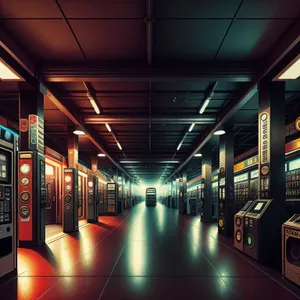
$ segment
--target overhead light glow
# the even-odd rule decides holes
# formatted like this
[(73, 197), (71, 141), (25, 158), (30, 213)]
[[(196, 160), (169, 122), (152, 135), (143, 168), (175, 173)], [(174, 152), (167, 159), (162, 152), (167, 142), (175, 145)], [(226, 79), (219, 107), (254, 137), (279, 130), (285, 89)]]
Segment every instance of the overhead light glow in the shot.
[(202, 106), (199, 111), (199, 114), (203, 114), (209, 103), (211, 99), (212, 98), (207, 98), (204, 102)]
[(182, 143), (181, 141), (177, 148), (177, 151), (181, 148), (182, 144)]
[(117, 142), (118, 147), (121, 151), (122, 149), (122, 148), (119, 142)]
[(4, 62), (0, 60), (0, 79), (3, 80), (20, 80), (21, 78), (7, 66)]
[(111, 128), (107, 122), (105, 125), (109, 133), (110, 132), (112, 131)]
[(192, 132), (193, 129), (195, 125), (195, 123), (192, 123), (188, 131), (191, 132)]
[(296, 61), (289, 66), (279, 77), (278, 79), (284, 80), (288, 80), (297, 79), (300, 75), (300, 56)]
[(100, 110), (97, 104), (94, 99), (90, 99), (90, 102), (92, 106), (97, 114), (100, 114)]
[(98, 157), (104, 157), (107, 156), (103, 153), (100, 153), (99, 152)]
[(73, 134), (78, 135), (82, 135), (80, 136), (85, 135), (85, 132), (79, 129), (77, 129), (73, 131)]
[(195, 157), (202, 157), (202, 154), (200, 153), (198, 153), (193, 156)]
[(224, 135), (226, 133), (225, 130), (220, 129), (220, 130), (215, 131), (214, 134), (214, 135), (221, 136), (219, 135)]

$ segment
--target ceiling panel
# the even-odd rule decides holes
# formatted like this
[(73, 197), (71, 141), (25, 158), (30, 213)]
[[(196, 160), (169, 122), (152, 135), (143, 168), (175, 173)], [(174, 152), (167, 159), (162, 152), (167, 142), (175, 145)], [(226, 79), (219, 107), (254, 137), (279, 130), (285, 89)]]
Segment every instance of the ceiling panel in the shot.
[(240, 3), (240, 0), (215, 0), (213, 1), (207, 0), (196, 1), (192, 0), (185, 0), (184, 2), (180, 0), (156, 0), (154, 10), (156, 18), (233, 18), (234, 14)]
[(55, 1), (51, 0), (28, 0), (24, 1), (16, 0), (0, 0), (0, 17), (11, 18), (61, 18), (62, 16), (57, 5), (56, 5)]
[(66, 24), (63, 20), (14, 20), (12, 21), (2, 21), (1, 24), (12, 36), (16, 40), (31, 54), (34, 60), (39, 60), (55, 62), (62, 62), (66, 63), (72, 61), (83, 61), (83, 56), (71, 32)]
[(156, 20), (154, 30), (155, 35), (154, 42), (154, 48), (155, 58), (175, 59), (189, 61), (209, 61), (213, 59), (228, 27), (231, 20)]
[(237, 18), (296, 18), (299, 16), (300, 6), (300, 0), (245, 0), (238, 14)]
[(143, 19), (145, 15), (145, 5), (144, 1), (128, 0), (103, 0), (99, 1), (91, 0), (78, 1), (74, 0), (59, 0), (60, 4), (67, 18), (139, 18)]
[(137, 60), (145, 57), (145, 25), (144, 20), (113, 20), (115, 21), (107, 20), (70, 20), (70, 23), (82, 47), (84, 52), (89, 60), (130, 60), (132, 59)]
[(260, 59), (266, 55), (278, 41), (278, 39), (289, 27), (294, 22), (290, 20), (236, 20), (233, 24), (222, 46), (218, 56), (218, 60), (251, 60)]

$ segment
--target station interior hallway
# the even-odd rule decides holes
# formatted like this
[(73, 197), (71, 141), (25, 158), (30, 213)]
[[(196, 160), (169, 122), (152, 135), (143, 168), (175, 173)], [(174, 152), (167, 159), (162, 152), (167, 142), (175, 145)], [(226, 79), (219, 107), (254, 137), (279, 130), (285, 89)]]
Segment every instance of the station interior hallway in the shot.
[(0, 289), (1, 299), (144, 299), (279, 299), (300, 299), (300, 290), (282, 279), (281, 273), (263, 267), (235, 250), (231, 239), (218, 235), (216, 224), (205, 225), (200, 222), (199, 217), (178, 214), (178, 210), (168, 208), (158, 203), (156, 207), (146, 207), (144, 203), (139, 204), (118, 216), (107, 216), (99, 218), (100, 223), (83, 226), (78, 233), (67, 235), (37, 249), (18, 249), (18, 277), (2, 285)]

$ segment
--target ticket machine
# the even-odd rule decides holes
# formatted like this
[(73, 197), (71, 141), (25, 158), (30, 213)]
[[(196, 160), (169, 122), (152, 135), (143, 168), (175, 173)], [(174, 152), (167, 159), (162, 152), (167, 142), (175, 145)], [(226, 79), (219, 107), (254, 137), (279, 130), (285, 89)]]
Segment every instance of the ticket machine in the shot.
[(98, 179), (96, 176), (92, 175), (88, 177), (88, 216), (87, 218), (88, 222), (97, 222), (98, 220), (98, 208), (99, 200), (98, 195), (99, 197), (98, 184)]
[(78, 230), (78, 171), (73, 168), (65, 168), (64, 171), (63, 195), (63, 232), (67, 233), (74, 232)]
[(45, 180), (45, 159), (43, 155), (36, 151), (19, 151), (19, 168), (18, 205), (19, 243), (19, 247), (34, 247), (44, 243), (45, 241), (45, 205), (46, 201)]
[(17, 136), (8, 129), (4, 127), (0, 126), (0, 278), (10, 275), (16, 274), (17, 264), (17, 237), (16, 230), (17, 226), (16, 219), (16, 148)]
[(268, 199), (257, 199), (252, 205), (250, 209), (245, 215), (244, 224), (245, 235), (244, 236), (244, 253), (253, 258), (261, 263), (275, 267), (281, 264), (281, 224), (287, 219), (287, 215), (283, 207), (282, 208), (276, 200)]
[(244, 248), (244, 218), (246, 214), (251, 208), (251, 206), (253, 202), (252, 199), (245, 204), (239, 212), (235, 214), (234, 219), (234, 247), (243, 252)]
[(284, 277), (298, 285), (300, 285), (300, 214), (295, 214), (287, 221), (282, 225), (282, 273)]

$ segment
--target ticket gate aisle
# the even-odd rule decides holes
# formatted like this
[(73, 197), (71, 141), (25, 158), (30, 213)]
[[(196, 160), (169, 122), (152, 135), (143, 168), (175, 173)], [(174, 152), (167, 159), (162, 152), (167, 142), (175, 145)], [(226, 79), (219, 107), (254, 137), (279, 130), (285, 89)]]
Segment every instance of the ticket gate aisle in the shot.
[(234, 219), (234, 247), (243, 252), (244, 248), (244, 218), (246, 214), (251, 208), (251, 206), (253, 202), (252, 200), (248, 201), (247, 202), (238, 213), (235, 214)]
[(257, 199), (252, 205), (250, 209), (245, 215), (244, 224), (245, 235), (244, 236), (244, 253), (253, 258), (261, 263), (275, 268), (279, 268), (281, 264), (281, 226), (288, 217), (284, 209), (276, 200), (270, 199)]
[(287, 221), (282, 225), (282, 273), (284, 277), (298, 285), (300, 285), (300, 214), (295, 214)]
[(16, 219), (16, 194), (17, 190), (16, 181), (16, 172), (17, 170), (16, 165), (17, 135), (13, 133), (8, 129), (0, 125), (0, 279), (3, 279), (4, 277), (16, 274), (17, 266), (17, 235), (16, 230), (17, 226)]

